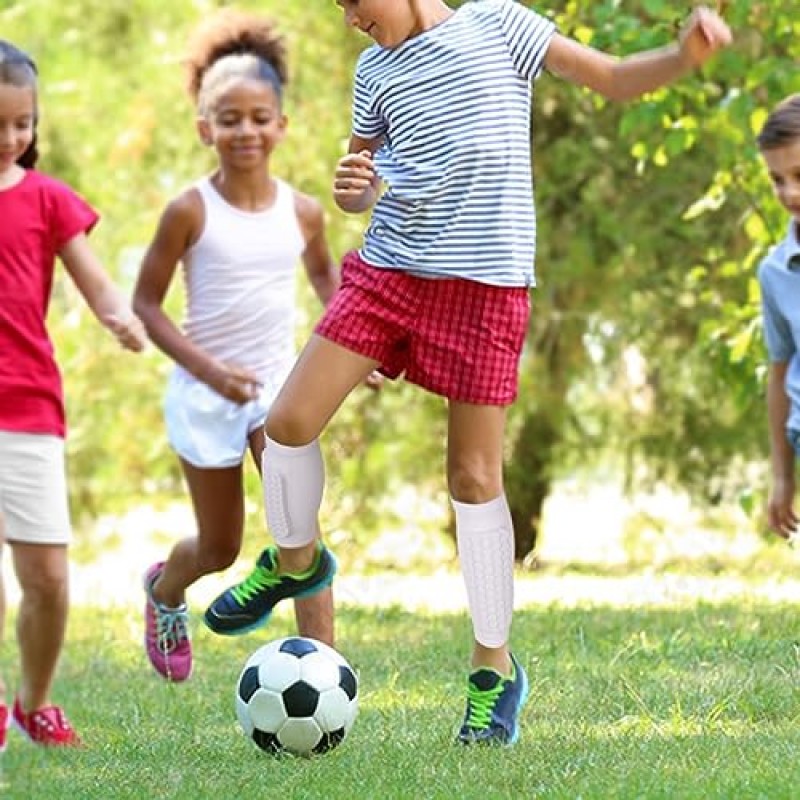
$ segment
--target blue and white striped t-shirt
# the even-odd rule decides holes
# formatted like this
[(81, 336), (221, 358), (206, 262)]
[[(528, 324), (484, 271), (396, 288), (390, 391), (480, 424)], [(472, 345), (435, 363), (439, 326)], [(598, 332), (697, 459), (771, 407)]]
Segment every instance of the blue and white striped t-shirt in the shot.
[(385, 138), (376, 156), (376, 167), (387, 188), (374, 208), (361, 251), (363, 259), (376, 266), (405, 270), (421, 276), (459, 277), (501, 286), (533, 285), (536, 231), (531, 162), (530, 121), (531, 82), (539, 73), (555, 28), (551, 21), (513, 0), (477, 0), (465, 4), (444, 22), (391, 50), (375, 45), (361, 54), (355, 74), (353, 133), (364, 139)]

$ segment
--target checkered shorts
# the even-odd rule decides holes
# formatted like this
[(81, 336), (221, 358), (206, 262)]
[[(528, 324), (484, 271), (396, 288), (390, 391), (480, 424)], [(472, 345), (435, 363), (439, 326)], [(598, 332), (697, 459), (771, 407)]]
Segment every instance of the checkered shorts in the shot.
[(316, 333), (352, 351), (378, 361), (383, 373), (392, 379), (404, 373), (406, 380), (453, 401), (482, 405), (508, 406), (517, 396), (519, 358), (525, 338), (530, 312), (529, 292), (525, 287), (499, 287), (462, 279), (433, 279), (417, 277), (402, 271), (371, 266), (354, 251), (347, 254), (342, 264), (342, 284), (316, 328)]

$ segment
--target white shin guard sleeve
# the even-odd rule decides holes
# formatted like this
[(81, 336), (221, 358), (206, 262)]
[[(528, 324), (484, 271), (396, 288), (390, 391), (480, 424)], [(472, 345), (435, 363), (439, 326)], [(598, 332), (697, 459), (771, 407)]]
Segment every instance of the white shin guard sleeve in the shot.
[(322, 500), (324, 481), (324, 465), (318, 440), (299, 447), (281, 445), (267, 437), (262, 457), (262, 479), (267, 522), (271, 535), (279, 546), (287, 549), (304, 547), (318, 538), (318, 513)]
[(514, 598), (513, 574), (514, 544), (513, 526), (505, 494), (484, 504), (466, 504), (451, 499), (455, 513), (458, 551), (475, 638), (481, 645), (494, 648), (504, 646), (509, 640)]

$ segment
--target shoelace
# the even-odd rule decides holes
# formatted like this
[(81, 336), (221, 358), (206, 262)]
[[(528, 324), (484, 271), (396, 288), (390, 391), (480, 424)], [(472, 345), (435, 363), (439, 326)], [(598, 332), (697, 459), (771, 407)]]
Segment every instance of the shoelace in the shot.
[(156, 605), (156, 631), (160, 650), (165, 653), (170, 653), (183, 641), (188, 637), (188, 612), (184, 609), (165, 609)]
[(234, 587), (231, 591), (238, 604), (243, 605), (255, 596), (264, 590), (280, 584), (281, 578), (274, 569), (267, 569), (259, 564), (238, 586)]
[(46, 709), (42, 709), (31, 714), (30, 719), (33, 726), (37, 728), (42, 728), (51, 733), (56, 731), (71, 732), (72, 729), (63, 712), (59, 707), (51, 707)]
[(58, 744), (77, 743), (77, 738), (62, 709), (56, 705), (39, 709), (27, 715), (23, 714), (19, 722), (33, 741), (48, 744)]
[(475, 730), (482, 730), (488, 727), (491, 721), (491, 715), (497, 699), (504, 689), (502, 679), (493, 689), (482, 690), (469, 683), (468, 688), (468, 704), (469, 712), (466, 726)]

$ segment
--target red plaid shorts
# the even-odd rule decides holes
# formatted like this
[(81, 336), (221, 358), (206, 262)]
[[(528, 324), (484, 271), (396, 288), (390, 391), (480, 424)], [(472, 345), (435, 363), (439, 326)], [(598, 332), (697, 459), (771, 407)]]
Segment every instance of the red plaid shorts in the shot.
[(404, 373), (406, 380), (453, 401), (482, 405), (510, 405), (517, 396), (519, 360), (526, 334), (530, 312), (529, 292), (525, 287), (498, 287), (463, 279), (432, 279), (413, 276), (403, 271), (371, 266), (354, 251), (345, 256), (342, 267), (342, 283), (315, 329), (317, 334), (347, 349), (377, 361), (385, 375), (393, 379)]

